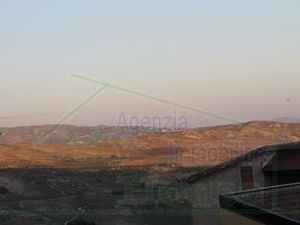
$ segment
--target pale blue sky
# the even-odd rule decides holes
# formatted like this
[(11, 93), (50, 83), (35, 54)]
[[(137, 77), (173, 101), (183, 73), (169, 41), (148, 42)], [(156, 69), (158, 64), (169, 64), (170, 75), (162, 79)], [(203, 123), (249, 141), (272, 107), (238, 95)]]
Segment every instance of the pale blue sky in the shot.
[[(1, 90), (0, 126), (10, 126), (30, 124), (53, 123), (62, 115), (68, 112), (96, 89), (97, 85), (72, 78), (69, 74), (74, 73), (108, 82), (169, 100), (229, 117), (239, 121), (259, 119), (269, 119), (284, 116), (300, 117), (300, 73), (300, 1), (296, 0), (209, 0), (205, 1), (147, 0), (118, 0), (101, 1), (51, 0), (0, 0), (0, 74)], [(174, 110), (189, 117), (189, 126), (198, 126), (223, 122), (216, 120), (210, 120), (199, 115), (113, 90), (107, 89), (104, 93), (93, 100), (66, 123), (88, 125), (115, 124), (121, 111), (129, 114), (154, 115), (171, 114)]]

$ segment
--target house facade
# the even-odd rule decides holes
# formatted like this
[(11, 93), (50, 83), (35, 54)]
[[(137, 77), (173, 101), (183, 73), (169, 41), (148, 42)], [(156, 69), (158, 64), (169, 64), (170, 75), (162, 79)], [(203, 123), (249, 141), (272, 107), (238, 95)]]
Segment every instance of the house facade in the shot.
[(292, 144), (285, 144), (281, 145), (265, 146), (233, 159), (203, 171), (184, 180), (186, 184), (191, 186), (193, 190), (192, 209), (193, 225), (211, 224), (221, 224), (221, 215), (222, 213), (219, 206), (219, 194), (242, 191), (248, 189), (259, 188), (274, 185), (300, 181), (300, 143), (294, 143)]

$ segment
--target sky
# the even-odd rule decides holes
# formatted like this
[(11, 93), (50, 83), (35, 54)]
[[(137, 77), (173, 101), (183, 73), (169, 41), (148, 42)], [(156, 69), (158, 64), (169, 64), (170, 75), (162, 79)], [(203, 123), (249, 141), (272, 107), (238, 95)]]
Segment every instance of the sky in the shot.
[[(1, 87), (0, 126), (13, 126), (60, 123), (95, 126), (102, 124), (117, 125), (121, 115), (125, 114), (128, 121), (133, 115), (141, 118), (158, 116), (185, 117), (191, 127), (257, 120), (268, 120), (279, 117), (300, 117), (300, 1), (296, 0), (206, 0), (143, 0), (111, 0), (107, 1), (85, 0), (0, 0), (0, 79)], [(101, 86), (100, 82), (112, 84), (97, 95), (91, 97)], [(93, 82), (70, 75), (74, 74), (97, 81)]]

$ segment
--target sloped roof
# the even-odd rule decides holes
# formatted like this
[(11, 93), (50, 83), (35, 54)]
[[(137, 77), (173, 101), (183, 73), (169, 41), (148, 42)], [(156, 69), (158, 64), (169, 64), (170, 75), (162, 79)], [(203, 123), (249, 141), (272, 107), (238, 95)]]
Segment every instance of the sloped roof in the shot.
[(237, 157), (224, 162), (219, 164), (215, 166), (213, 166), (198, 173), (186, 178), (182, 180), (183, 182), (191, 184), (206, 176), (207, 176), (222, 170), (238, 164), (242, 162), (247, 160), (248, 161), (258, 156), (267, 152), (275, 152), (285, 150), (300, 150), (300, 142), (294, 142), (296, 143), (291, 143), (275, 145), (264, 146)]

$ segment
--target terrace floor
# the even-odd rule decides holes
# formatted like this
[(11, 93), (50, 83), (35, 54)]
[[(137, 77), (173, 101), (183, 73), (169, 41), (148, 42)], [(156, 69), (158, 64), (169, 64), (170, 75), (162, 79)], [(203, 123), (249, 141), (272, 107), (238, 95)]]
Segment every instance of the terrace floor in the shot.
[(300, 224), (300, 183), (292, 183), (294, 184), (281, 185), (251, 190), (235, 193), (220, 196), (220, 203), (222, 208), (228, 209), (244, 215), (249, 217), (256, 218), (261, 221), (264, 220), (276, 221), (281, 220), (287, 224)]

